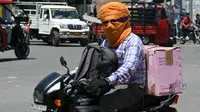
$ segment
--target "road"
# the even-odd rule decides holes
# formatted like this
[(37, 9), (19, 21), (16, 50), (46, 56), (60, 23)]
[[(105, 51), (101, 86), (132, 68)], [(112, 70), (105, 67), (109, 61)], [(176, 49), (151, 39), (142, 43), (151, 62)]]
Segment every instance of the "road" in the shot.
[[(48, 46), (42, 42), (38, 42), (34, 41), (30, 47), (31, 51), (29, 58), (25, 60), (17, 60), (15, 56), (13, 51), (8, 51), (0, 54), (0, 108), (1, 112), (37, 112), (37, 111), (30, 109), (30, 105), (32, 97), (33, 90), (37, 83), (44, 77), (50, 73), (54, 71), (61, 73), (65, 73), (65, 68), (60, 65), (59, 58), (62, 55), (66, 60), (70, 69), (74, 68), (78, 65), (82, 52), (84, 48), (79, 46), (79, 44), (70, 44), (66, 43), (58, 47), (54, 47)], [(183, 63), (182, 61), (183, 73), (183, 80), (186, 85), (184, 92), (180, 97), (179, 104), (174, 106), (178, 108), (179, 112), (200, 112), (200, 78), (199, 74), (200, 64), (200, 46), (196, 45), (188, 44), (186, 45), (176, 45), (182, 48), (182, 57)]]

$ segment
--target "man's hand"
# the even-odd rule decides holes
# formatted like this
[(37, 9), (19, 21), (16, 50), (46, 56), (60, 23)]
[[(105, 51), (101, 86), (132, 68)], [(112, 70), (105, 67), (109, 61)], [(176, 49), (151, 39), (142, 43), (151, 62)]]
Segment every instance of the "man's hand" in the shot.
[(90, 92), (91, 91), (94, 95), (99, 96), (104, 95), (106, 93), (110, 91), (111, 87), (109, 84), (109, 82), (105, 80), (95, 80), (90, 83), (88, 88)]

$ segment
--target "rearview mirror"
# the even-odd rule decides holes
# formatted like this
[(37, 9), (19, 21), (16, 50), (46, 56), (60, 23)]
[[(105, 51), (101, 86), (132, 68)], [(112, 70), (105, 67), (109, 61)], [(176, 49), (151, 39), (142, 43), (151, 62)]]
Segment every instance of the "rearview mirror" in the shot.
[(66, 67), (67, 66), (67, 62), (65, 61), (64, 56), (63, 58), (61, 55), (60, 60), (61, 65)]

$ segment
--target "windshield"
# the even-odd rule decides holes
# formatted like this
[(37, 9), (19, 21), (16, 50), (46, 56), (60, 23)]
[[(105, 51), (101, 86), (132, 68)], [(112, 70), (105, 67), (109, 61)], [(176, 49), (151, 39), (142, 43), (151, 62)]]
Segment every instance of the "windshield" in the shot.
[(77, 19), (78, 17), (77, 11), (74, 9), (52, 9), (52, 18), (59, 19)]

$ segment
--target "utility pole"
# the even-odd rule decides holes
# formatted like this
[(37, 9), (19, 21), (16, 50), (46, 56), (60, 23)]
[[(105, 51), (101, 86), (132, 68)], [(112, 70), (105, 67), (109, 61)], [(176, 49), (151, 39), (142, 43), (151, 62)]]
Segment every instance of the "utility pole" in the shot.
[(189, 8), (190, 18), (193, 19), (193, 0), (190, 0), (189, 3)]
[(83, 11), (85, 15), (86, 11), (86, 0), (84, 0), (84, 11)]

